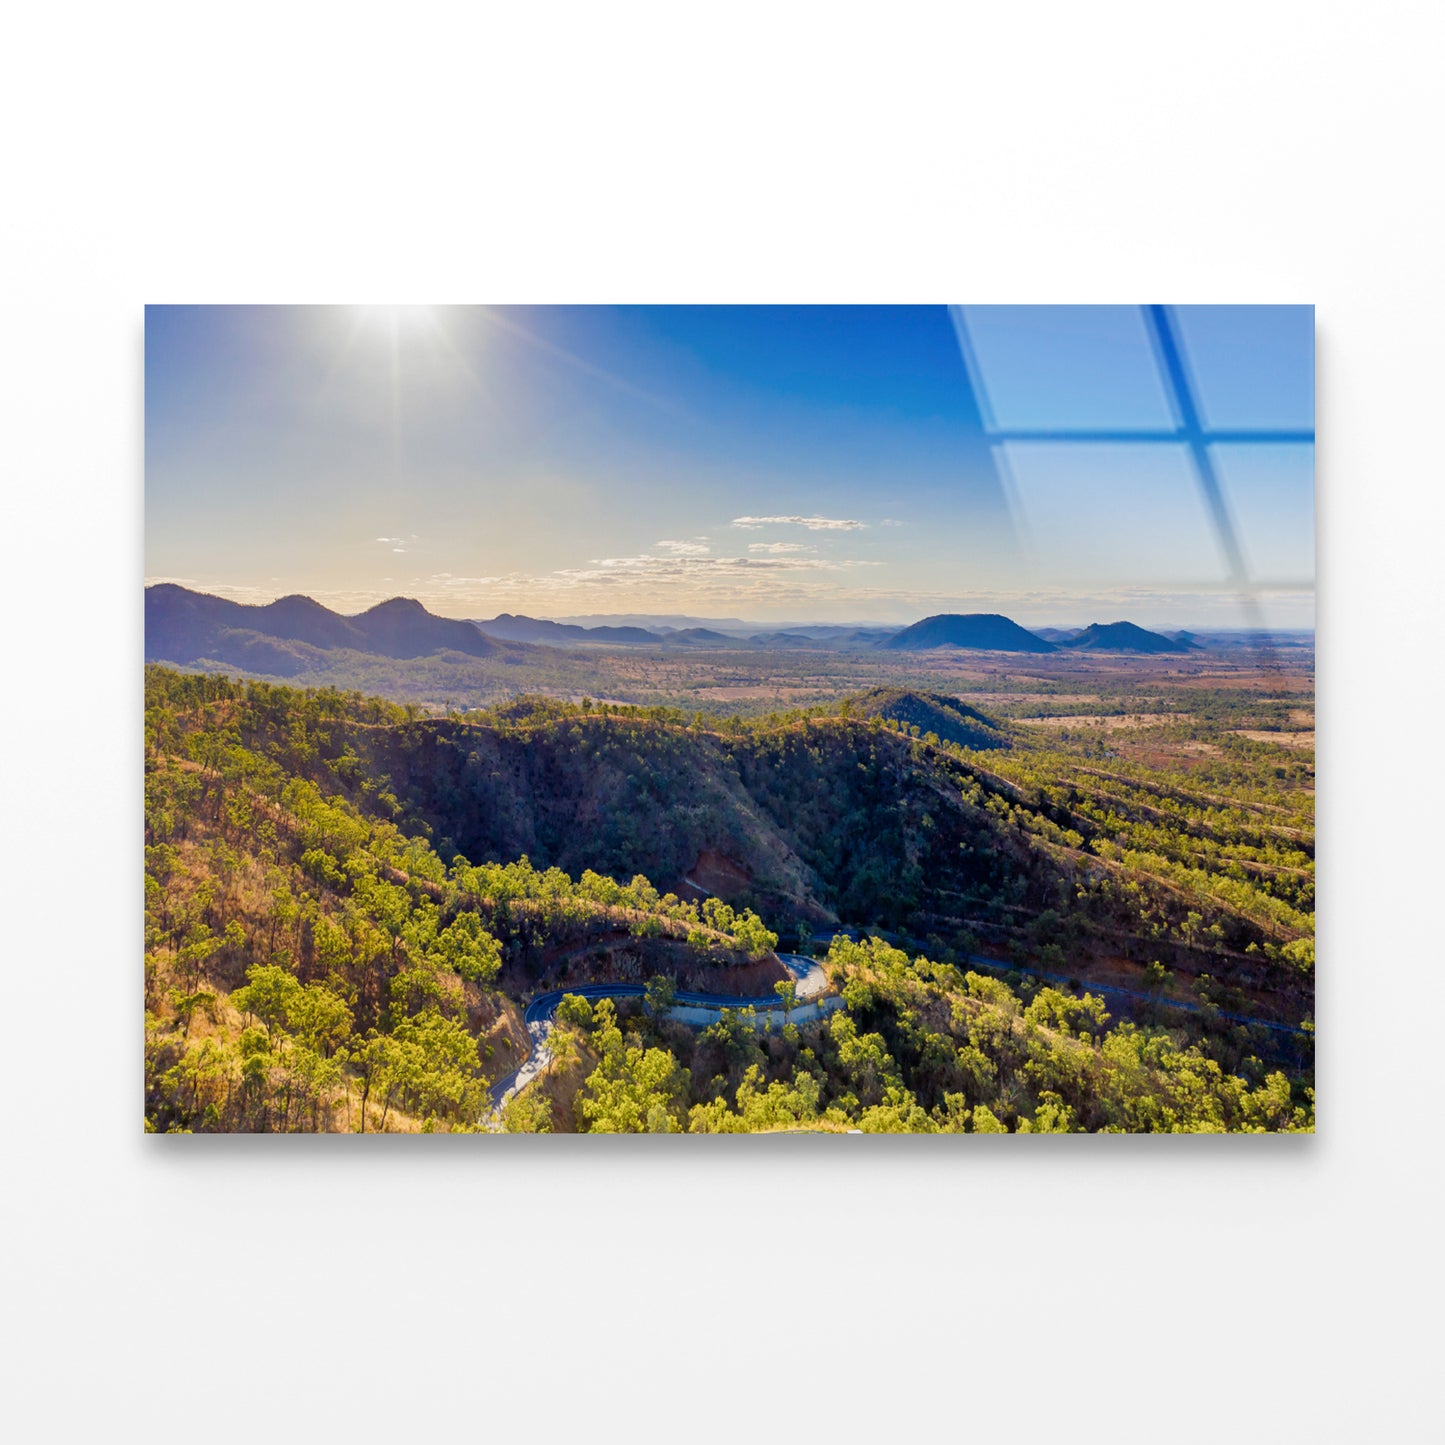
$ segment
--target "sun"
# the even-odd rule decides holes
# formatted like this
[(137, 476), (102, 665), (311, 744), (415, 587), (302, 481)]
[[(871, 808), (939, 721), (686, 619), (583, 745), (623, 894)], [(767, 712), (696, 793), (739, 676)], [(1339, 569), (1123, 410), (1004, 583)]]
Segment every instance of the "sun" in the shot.
[(430, 305), (403, 304), (399, 305), (363, 305), (355, 308), (359, 327), (370, 333), (395, 338), (408, 334), (422, 333), (432, 330), (435, 325), (435, 308)]

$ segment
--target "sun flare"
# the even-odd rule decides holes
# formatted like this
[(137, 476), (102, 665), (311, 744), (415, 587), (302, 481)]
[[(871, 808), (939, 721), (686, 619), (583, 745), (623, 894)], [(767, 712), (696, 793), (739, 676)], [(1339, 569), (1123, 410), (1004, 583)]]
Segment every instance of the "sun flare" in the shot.
[(368, 332), (386, 336), (394, 336), (427, 330), (433, 326), (435, 308), (430, 305), (402, 304), (398, 305), (363, 305), (355, 308), (359, 325)]

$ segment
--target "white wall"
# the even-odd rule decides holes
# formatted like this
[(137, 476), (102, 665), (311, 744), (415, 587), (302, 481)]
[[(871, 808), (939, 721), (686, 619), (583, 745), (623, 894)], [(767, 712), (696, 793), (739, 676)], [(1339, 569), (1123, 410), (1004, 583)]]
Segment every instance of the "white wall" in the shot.
[[(0, 71), (0, 290), (11, 303), (0, 339), (7, 566), (5, 1022), (4, 1401), (16, 1438), (70, 1440), (149, 1433), (209, 1440), (688, 1437), (798, 1436), (1136, 1440), (1423, 1440), (1431, 1417), (1440, 1204), (1432, 986), (1440, 955), (1433, 842), (1442, 814), (1438, 752), (1440, 261), (1438, 7), (1298, 2), (895, 5), (301, 6), (246, 6), (26, 7), (8, 17)], [(147, 300), (1312, 300), (1319, 307), (1321, 1133), (1313, 1140), (368, 1141), (143, 1139), (140, 1129), (141, 304)], [(787, 1273), (753, 1266), (788, 1249)]]

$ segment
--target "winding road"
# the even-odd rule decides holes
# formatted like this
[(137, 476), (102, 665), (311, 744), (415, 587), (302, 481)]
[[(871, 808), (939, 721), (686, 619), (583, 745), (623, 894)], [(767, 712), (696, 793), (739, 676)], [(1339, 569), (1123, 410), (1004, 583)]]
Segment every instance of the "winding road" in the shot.
[[(546, 1045), (556, 1011), (563, 998), (569, 994), (591, 1000), (644, 997), (646, 990), (645, 984), (620, 981), (578, 985), (541, 994), (525, 1010), (524, 1021), (531, 1043), (530, 1055), (519, 1067), (490, 1085), (489, 1104), (492, 1111), (498, 1110), (511, 1094), (520, 1090), (538, 1074), (550, 1060)], [(783, 1012), (782, 1000), (774, 993), (760, 998), (679, 990), (674, 994), (673, 1006), (720, 1010), (752, 1007), (759, 1012)], [(795, 979), (799, 1006), (819, 999), (827, 991), (827, 977), (819, 962), (801, 955), (778, 952), (777, 958)]]
[[(568, 993), (590, 1000), (644, 997), (645, 984), (619, 981), (580, 985), (539, 995), (525, 1009), (524, 1020), (532, 1046), (528, 1057), (519, 1067), (489, 1086), (489, 1111), (496, 1112), (511, 1094), (526, 1086), (550, 1061), (546, 1043), (558, 1005)], [(760, 1012), (782, 1013), (783, 1006), (779, 996), (749, 997), (678, 990), (673, 998), (674, 1007), (719, 1010), (751, 1007)], [(798, 1005), (819, 1000), (827, 991), (827, 977), (820, 963), (806, 956), (780, 952), (776, 956), (797, 982)], [(1141, 1002), (1159, 1004), (1193, 1013), (1203, 1012), (1200, 1005), (1166, 999), (1114, 985), (1084, 982), (1082, 991)], [(1026, 973), (1074, 991), (1074, 979), (973, 954), (966, 955), (965, 966), (979, 966), (995, 972)], [(1284, 1024), (1220, 1011), (1220, 1017), (1287, 1035), (1299, 1035), (1302, 1030)]]

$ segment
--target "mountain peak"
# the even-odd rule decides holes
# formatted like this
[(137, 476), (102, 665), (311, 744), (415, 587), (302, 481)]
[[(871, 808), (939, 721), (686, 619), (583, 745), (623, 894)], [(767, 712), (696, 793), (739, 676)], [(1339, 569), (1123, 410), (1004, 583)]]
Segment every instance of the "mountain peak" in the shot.
[(417, 599), (394, 597), (352, 617), (343, 617), (303, 594), (294, 594), (262, 606), (245, 605), (170, 584), (158, 584), (146, 590), (145, 652), (148, 660), (187, 664), (206, 658), (267, 675), (291, 675), (316, 661), (317, 655), (337, 648), (403, 659), (449, 651), (483, 657), (495, 653), (498, 646), (469, 622), (434, 616)]
[(1055, 651), (1054, 646), (1001, 614), (978, 613), (974, 614), (939, 614), (923, 619), (881, 643), (881, 647), (897, 650), (923, 650), (946, 647), (975, 650), (1042, 653)]
[(1092, 623), (1076, 636), (1063, 642), (1062, 646), (1078, 650), (1123, 651), (1145, 653), (1179, 653), (1189, 650), (1190, 645), (1140, 627), (1128, 621), (1119, 621), (1108, 624)]
[(421, 602), (413, 598), (397, 596), (378, 603), (365, 611), (355, 615), (359, 617), (370, 617), (390, 615), (432, 616)]

